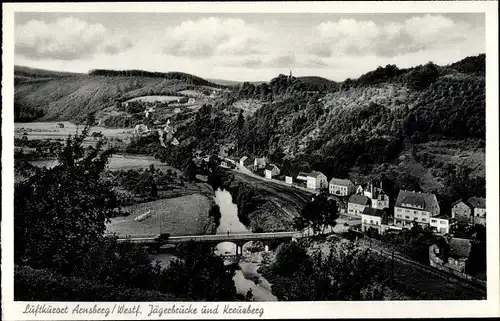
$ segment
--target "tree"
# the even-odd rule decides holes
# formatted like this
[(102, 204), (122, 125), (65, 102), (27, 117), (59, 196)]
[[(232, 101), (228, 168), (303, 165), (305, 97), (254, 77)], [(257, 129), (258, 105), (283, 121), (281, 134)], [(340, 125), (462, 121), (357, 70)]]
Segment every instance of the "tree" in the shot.
[(93, 147), (84, 148), (82, 144), (90, 129), (90, 121), (81, 133), (68, 138), (58, 157), (59, 164), (52, 168), (40, 170), (26, 180), (14, 186), (15, 248), (15, 264), (27, 264), (35, 268), (50, 268), (63, 273), (68, 273), (73, 270), (74, 266), (81, 264), (86, 254), (103, 236), (105, 229), (105, 223), (108, 218), (116, 215), (117, 201), (110, 184), (102, 181), (99, 176), (105, 168), (112, 150), (103, 150), (103, 141), (101, 140)]
[(333, 228), (336, 224), (336, 220), (338, 217), (338, 209), (337, 205), (335, 201), (327, 198), (327, 194), (321, 192), (305, 205), (301, 212), (301, 217), (305, 220), (304, 224), (297, 221), (297, 223), (306, 225), (310, 225), (315, 233), (324, 232), (325, 228), (329, 226)]
[(194, 301), (230, 301), (234, 299), (236, 291), (231, 272), (227, 270), (221, 257), (214, 255), (212, 247), (202, 244), (192, 243), (188, 243), (179, 247), (179, 258), (171, 263), (161, 279), (160, 290), (186, 297)]

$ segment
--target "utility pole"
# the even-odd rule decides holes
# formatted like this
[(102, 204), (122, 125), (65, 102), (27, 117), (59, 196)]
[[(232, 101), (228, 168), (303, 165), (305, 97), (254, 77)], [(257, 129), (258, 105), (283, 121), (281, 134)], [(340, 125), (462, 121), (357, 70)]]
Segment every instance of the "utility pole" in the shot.
[(394, 273), (394, 248), (392, 251), (392, 260), (391, 264), (392, 268), (391, 277), (391, 286), (393, 285)]

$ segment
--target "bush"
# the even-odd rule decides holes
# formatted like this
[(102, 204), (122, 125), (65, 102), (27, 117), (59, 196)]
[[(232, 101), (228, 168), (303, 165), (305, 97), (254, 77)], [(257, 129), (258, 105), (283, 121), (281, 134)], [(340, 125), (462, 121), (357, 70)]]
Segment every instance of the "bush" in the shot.
[(104, 285), (100, 283), (73, 277), (66, 277), (52, 273), (45, 269), (37, 270), (30, 267), (16, 265), (14, 271), (14, 300), (27, 301), (181, 301), (181, 298), (168, 294), (155, 291), (121, 287), (113, 285)]

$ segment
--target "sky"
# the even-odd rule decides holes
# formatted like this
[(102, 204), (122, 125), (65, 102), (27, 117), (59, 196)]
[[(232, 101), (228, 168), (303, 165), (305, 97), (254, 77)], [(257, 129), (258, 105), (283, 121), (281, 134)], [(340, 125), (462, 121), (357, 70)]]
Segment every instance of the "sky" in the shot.
[(178, 71), (190, 73), (204, 78), (243, 81), (267, 81), (281, 73), (288, 74), (291, 70), (294, 76), (319, 76), (338, 81), (357, 77), (380, 66), (394, 64), (403, 69), (432, 61), (441, 65), (452, 63), (468, 56), (485, 53), (485, 18), (483, 13), (353, 14), (330, 13), (326, 14), (311, 13), (293, 14), (259, 13), (254, 14), (204, 13), (78, 13), (16, 12), (15, 17), (15, 65), (62, 71), (87, 72), (92, 69), (138, 69), (163, 72)]

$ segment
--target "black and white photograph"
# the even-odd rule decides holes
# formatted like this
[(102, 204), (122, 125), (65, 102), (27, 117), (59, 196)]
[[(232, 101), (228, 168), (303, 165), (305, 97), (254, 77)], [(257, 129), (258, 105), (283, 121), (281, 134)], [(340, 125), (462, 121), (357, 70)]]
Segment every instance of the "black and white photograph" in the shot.
[[(50, 302), (122, 302), (115, 308), (134, 317), (166, 317), (168, 306), (178, 313), (191, 309), (189, 302), (224, 302), (235, 305), (199, 305), (197, 315), (241, 313), (253, 318), (265, 317), (261, 302), (304, 301), (436, 301), (483, 302), (498, 297), (498, 278), (487, 269), (498, 262), (498, 170), (487, 166), (498, 166), (498, 118), (498, 91), (486, 91), (487, 73), (494, 72), (498, 85), (498, 67), (491, 69), (487, 44), (487, 16), (477, 0), (479, 10), (434, 12), (431, 1), (428, 12), (299, 12), (253, 12), (248, 2), (246, 12), (199, 12), (191, 2), (192, 11), (147, 10), (125, 12), (115, 5), (111, 11), (59, 10), (12, 11), (12, 59), (9, 77), (11, 101), (2, 103), (3, 159), (10, 153), (12, 167), (3, 165), (3, 200), (12, 206), (1, 215), (11, 217), (10, 242), (5, 241), (10, 230), (2, 224), (2, 249), (9, 242), (10, 255), (2, 254), (2, 264), (11, 259), (12, 301), (25, 303), (16, 317), (31, 318), (54, 312)], [(487, 108), (486, 92), (497, 104)], [(489, 243), (489, 233), (496, 233), (496, 243)], [(180, 302), (163, 307), (160, 302)], [(487, 139), (487, 127), (495, 135)], [(145, 302), (136, 307), (126, 302)]]

